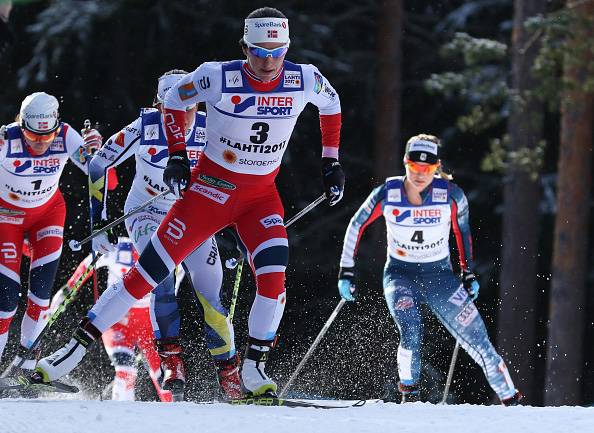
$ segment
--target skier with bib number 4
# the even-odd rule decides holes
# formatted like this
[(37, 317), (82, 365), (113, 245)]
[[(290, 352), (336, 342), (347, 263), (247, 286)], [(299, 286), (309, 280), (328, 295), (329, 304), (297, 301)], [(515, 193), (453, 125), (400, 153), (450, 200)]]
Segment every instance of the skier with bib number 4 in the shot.
[[(247, 17), (240, 45), (247, 59), (223, 63), (206, 62), (173, 86), (165, 96), (165, 124), (169, 148), (169, 160), (164, 172), (164, 182), (174, 190), (177, 200), (142, 253), (137, 263), (121, 281), (107, 289), (76, 331), (74, 337), (63, 348), (38, 362), (37, 377), (46, 381), (57, 379), (75, 368), (94, 341), (129, 309), (131, 305), (165, 278), (198, 245), (223, 228), (232, 227), (247, 250), (247, 256), (256, 280), (257, 291), (248, 320), (249, 338), (241, 370), (242, 392), (244, 396), (276, 394), (277, 384), (265, 373), (265, 366), (275, 342), (286, 301), (284, 282), (289, 250), (287, 236), (283, 222), (284, 210), (274, 181), (299, 114), (310, 101), (319, 108), (322, 137), (322, 185), (331, 207), (342, 199), (344, 184), (344, 175), (338, 160), (341, 119), (340, 101), (337, 93), (315, 66), (290, 63), (284, 59), (290, 44), (288, 20), (279, 10), (267, 7), (255, 10)], [(191, 172), (183, 134), (185, 106), (206, 101), (208, 117), (206, 132), (208, 145), (197, 166)]]
[[(423, 326), (420, 306), (426, 303), (436, 316), (482, 369), (489, 383), (504, 405), (517, 405), (522, 396), (515, 388), (507, 367), (489, 340), (484, 323), (474, 303), (479, 291), (479, 284), (472, 270), (472, 243), (469, 225), (468, 202), (462, 190), (452, 182), (452, 177), (442, 172), (439, 156), (440, 141), (434, 135), (420, 134), (407, 142), (404, 160), (407, 176), (389, 177), (383, 185), (374, 189), (352, 218), (346, 231), (340, 263), (338, 286), (340, 295), (348, 301), (355, 301), (356, 279), (354, 270), (357, 247), (364, 228), (380, 216), (384, 217), (387, 229), (388, 255), (383, 278), (384, 295), (387, 305), (400, 333), (400, 343), (397, 355), (402, 403), (421, 400), (419, 385), (421, 369), (420, 347), (422, 342)], [(450, 257), (449, 237), (451, 228), (455, 232), (462, 272), (461, 280), (454, 274)]]

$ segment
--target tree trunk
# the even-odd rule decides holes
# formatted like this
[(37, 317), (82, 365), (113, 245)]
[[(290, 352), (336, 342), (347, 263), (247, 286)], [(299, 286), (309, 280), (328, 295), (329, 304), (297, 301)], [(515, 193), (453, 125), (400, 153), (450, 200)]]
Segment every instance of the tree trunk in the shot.
[[(594, 71), (589, 71), (586, 65), (589, 58), (588, 53), (574, 53), (583, 38), (584, 29), (575, 22), (568, 35), (582, 35), (569, 40), (569, 50), (578, 60), (582, 54), (583, 63), (577, 64), (568, 62), (564, 69), (564, 77), (579, 84), (577, 89), (565, 90), (563, 99), (564, 105), (561, 112), (560, 150), (557, 189), (557, 212), (556, 216), (550, 302), (545, 391), (545, 405), (579, 405), (581, 398), (581, 386), (583, 349), (585, 294), (591, 194), (591, 167), (593, 142), (594, 96), (584, 91), (582, 84)], [(586, 2), (576, 7), (579, 16), (594, 17), (594, 3)], [(588, 41), (593, 39), (591, 24), (588, 29)]]
[[(403, 147), (401, 143), (401, 104), (402, 82), (402, 47), (403, 15), (404, 11), (403, 0), (384, 0), (378, 10), (378, 40), (377, 53), (375, 99), (376, 125), (373, 158), (372, 176), (374, 186), (380, 185), (387, 177), (395, 175), (397, 170), (402, 164), (398, 162), (403, 153)], [(375, 224), (370, 227), (372, 244), (378, 246), (374, 251), (374, 261), (381, 263), (385, 260), (385, 243), (385, 230), (383, 226)]]
[[(502, 258), (499, 292), (501, 303), (498, 324), (498, 346), (511, 371), (517, 373), (512, 375), (515, 384), (525, 395), (525, 403), (532, 403), (536, 390), (534, 382), (534, 366), (536, 362), (536, 312), (537, 282), (536, 277), (539, 233), (537, 221), (540, 196), (540, 186), (538, 181), (531, 180), (528, 173), (516, 164), (511, 164), (505, 178), (501, 259)], [(530, 70), (538, 48), (536, 44), (526, 47), (529, 36), (524, 27), (525, 19), (545, 11), (545, 3), (540, 0), (516, 0), (514, 7), (514, 26), (512, 36), (513, 57), (512, 62), (512, 87), (521, 97), (537, 86), (537, 82), (531, 77)], [(523, 147), (534, 149), (542, 138), (542, 123), (543, 105), (534, 98), (524, 96), (524, 107), (513, 106), (508, 125), (510, 141), (510, 151), (515, 151)]]

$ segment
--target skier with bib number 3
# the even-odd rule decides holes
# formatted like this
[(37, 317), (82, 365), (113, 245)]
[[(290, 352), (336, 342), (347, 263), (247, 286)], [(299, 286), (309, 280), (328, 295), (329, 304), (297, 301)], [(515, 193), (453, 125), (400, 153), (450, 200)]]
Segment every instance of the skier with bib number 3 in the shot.
[[(228, 62), (206, 62), (178, 82), (167, 92), (164, 103), (166, 132), (169, 146), (169, 160), (164, 172), (164, 182), (173, 189), (178, 198), (143, 251), (137, 263), (122, 280), (107, 289), (79, 326), (70, 342), (53, 354), (39, 361), (35, 379), (49, 381), (63, 376), (76, 367), (91, 345), (103, 332), (120, 319), (131, 306), (167, 276), (195, 248), (219, 230), (231, 226), (247, 249), (247, 256), (255, 277), (257, 290), (248, 321), (249, 338), (241, 370), (242, 392), (244, 396), (276, 394), (277, 385), (266, 373), (265, 364), (274, 345), (286, 302), (284, 283), (289, 251), (286, 231), (283, 223), (284, 210), (274, 181), (299, 114), (310, 101), (319, 108), (322, 137), (322, 184), (330, 205), (334, 205), (342, 199), (345, 178), (338, 159), (341, 118), (340, 102), (337, 93), (315, 66), (289, 63), (284, 59), (290, 44), (288, 20), (279, 10), (267, 7), (254, 10), (245, 21), (244, 34), (240, 44), (247, 59)], [(208, 117), (206, 132), (208, 145), (198, 164), (191, 172), (183, 135), (185, 106), (206, 101)]]
[[(374, 189), (352, 218), (346, 231), (340, 264), (338, 287), (340, 295), (348, 301), (355, 301), (356, 281), (354, 269), (357, 246), (364, 228), (380, 216), (384, 216), (387, 228), (388, 256), (384, 271), (383, 283), (385, 300), (400, 333), (400, 343), (397, 355), (402, 403), (421, 400), (419, 384), (421, 369), (420, 347), (423, 333), (423, 326), (420, 306), (425, 303), (483, 370), (489, 383), (504, 405), (517, 405), (521, 397), (515, 388), (507, 367), (489, 340), (484, 323), (474, 303), (479, 291), (479, 285), (472, 270), (472, 243), (468, 218), (468, 201), (462, 190), (451, 181), (451, 176), (441, 172), (441, 162), (439, 158), (439, 140), (434, 135), (420, 134), (407, 141), (404, 160), (406, 176), (389, 177), (384, 184)], [(462, 273), (460, 280), (453, 272), (449, 244), (450, 228), (455, 232)]]

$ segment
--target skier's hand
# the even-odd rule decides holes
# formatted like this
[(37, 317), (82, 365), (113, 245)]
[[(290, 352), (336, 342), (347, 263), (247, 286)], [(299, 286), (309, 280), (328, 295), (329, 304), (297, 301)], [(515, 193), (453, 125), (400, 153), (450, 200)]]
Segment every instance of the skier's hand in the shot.
[(102, 145), (103, 138), (99, 132), (95, 129), (90, 129), (84, 133), (83, 137), (84, 143), (84, 147), (87, 155), (93, 155)]
[(463, 269), (462, 271), (461, 278), (462, 284), (464, 288), (468, 293), (472, 301), (476, 300), (479, 292), (480, 286), (474, 273), (468, 270)]
[(337, 159), (324, 157), (322, 159), (321, 174), (323, 187), (326, 197), (329, 201), (330, 206), (333, 206), (342, 199), (345, 182), (345, 177), (340, 164)]
[[(92, 239), (92, 246), (93, 250), (99, 253), (104, 254), (115, 251), (114, 243), (116, 246), (118, 242), (118, 237), (113, 231), (113, 229), (109, 229), (108, 231), (103, 233)], [(106, 225), (106, 221), (98, 221), (93, 224), (93, 232), (99, 231)]]
[(338, 285), (339, 293), (341, 297), (348, 301), (354, 301), (357, 294), (356, 278), (353, 267), (341, 267), (339, 272), (338, 279)]
[(190, 181), (190, 162), (187, 156), (186, 150), (182, 150), (171, 153), (169, 159), (163, 173), (163, 181), (173, 192), (177, 199), (183, 198), (183, 193), (188, 189)]

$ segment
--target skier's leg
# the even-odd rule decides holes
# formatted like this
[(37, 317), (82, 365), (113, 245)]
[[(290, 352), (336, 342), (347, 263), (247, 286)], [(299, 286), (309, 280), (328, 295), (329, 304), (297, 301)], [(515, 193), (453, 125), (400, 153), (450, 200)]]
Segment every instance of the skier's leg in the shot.
[(445, 269), (429, 277), (424, 278), (424, 283), (427, 290), (428, 305), (451, 334), (459, 341), (461, 345), (482, 369), (490, 385), (502, 401), (512, 398), (518, 394), (504, 361), (496, 351), (489, 339), (484, 322), (475, 305), (472, 301), (456, 276), (446, 265)]
[[(0, 223), (0, 231), (2, 234), (0, 257), (0, 358), (7, 343), (10, 324), (17, 310), (21, 286), (20, 272), (21, 256), (24, 234), (17, 224), (5, 223)], [(12, 374), (12, 363), (6, 370), (2, 376)]]
[(405, 270), (397, 270), (393, 267), (388, 266), (384, 271), (383, 285), (384, 289), (384, 296), (389, 310), (398, 328), (400, 335), (400, 342), (397, 355), (400, 389), (403, 396), (402, 402), (420, 401), (419, 383), (421, 371), (421, 360), (420, 349), (423, 333), (423, 324), (420, 309), (422, 301), (420, 294), (420, 287), (415, 283), (413, 274), (407, 275)]
[(223, 276), (221, 262), (215, 237), (213, 236), (188, 256), (183, 262), (184, 268), (192, 283), (195, 298), (204, 318), (205, 334), (206, 343), (215, 364), (220, 385), (229, 398), (235, 399), (241, 398), (239, 371), (239, 359), (236, 353), (234, 338), (234, 331), (227, 311), (222, 302), (221, 291)]
[(273, 184), (269, 190), (254, 197), (249, 211), (237, 220), (235, 227), (240, 238), (247, 249), (249, 259), (256, 281), (257, 293), (251, 309), (248, 323), (249, 329), (249, 339), (241, 373), (243, 394), (254, 395), (276, 392), (276, 384), (264, 372), (266, 361), (276, 339), (276, 333), (285, 308), (286, 298), (284, 283), (289, 252), (287, 236), (283, 221), (284, 212), (276, 189)]
[(76, 367), (86, 353), (89, 346), (106, 330), (122, 318), (135, 302), (146, 294), (160, 282), (164, 280), (187, 255), (212, 234), (208, 231), (216, 232), (219, 228), (217, 219), (196, 210), (201, 208), (198, 198), (204, 197), (196, 194), (186, 194), (183, 200), (177, 200), (158, 230), (140, 256), (138, 261), (123, 278), (105, 291), (88, 314), (82, 321), (70, 342), (53, 354), (39, 361), (37, 369), (40, 378), (46, 381), (54, 380), (66, 374)]
[[(21, 323), (21, 336), (20, 343), (26, 352), (47, 324), (50, 316), (49, 309), (51, 292), (59, 264), (63, 241), (63, 230), (66, 212), (65, 202), (61, 194), (56, 194), (50, 202), (44, 206), (43, 217), (39, 216), (38, 221), (34, 223), (28, 231), (31, 259), (29, 278), (28, 303), (27, 308)], [(38, 351), (36, 347), (32, 355), (22, 365), (23, 370), (31, 372), (35, 369)], [(18, 354), (13, 363), (17, 364), (22, 360)]]
[(132, 325), (134, 329), (134, 340), (136, 345), (140, 350), (148, 365), (149, 369), (149, 373), (161, 401), (164, 402), (172, 402), (172, 397), (170, 392), (162, 389), (161, 358), (154, 348), (153, 339), (154, 341), (154, 335), (150, 317), (149, 308), (133, 308), (134, 313)]
[[(121, 321), (115, 324), (102, 334), (102, 338), (106, 351), (115, 370), (115, 375), (112, 393), (112, 400), (119, 401), (135, 401), (135, 396), (134, 388), (137, 375), (137, 367), (135, 350), (133, 340), (130, 334), (134, 332), (129, 321), (129, 313)], [(132, 308), (131, 312), (136, 309)]]

